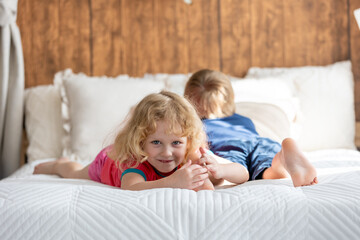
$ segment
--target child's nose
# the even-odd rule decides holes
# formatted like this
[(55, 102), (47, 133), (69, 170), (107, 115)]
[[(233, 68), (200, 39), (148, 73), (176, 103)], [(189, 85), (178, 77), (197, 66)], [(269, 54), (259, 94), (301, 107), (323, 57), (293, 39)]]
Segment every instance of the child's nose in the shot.
[(162, 154), (164, 156), (172, 156), (172, 149), (169, 147), (164, 147)]

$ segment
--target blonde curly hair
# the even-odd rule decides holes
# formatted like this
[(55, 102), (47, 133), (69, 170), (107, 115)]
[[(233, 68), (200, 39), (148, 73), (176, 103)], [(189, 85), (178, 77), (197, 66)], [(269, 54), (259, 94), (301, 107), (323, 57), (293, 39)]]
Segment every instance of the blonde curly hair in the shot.
[(165, 121), (168, 125), (167, 133), (187, 138), (187, 148), (184, 160), (185, 162), (191, 153), (193, 153), (202, 146), (205, 147), (207, 142), (206, 135), (203, 128), (203, 125), (194, 108), (188, 100), (183, 97), (171, 92), (165, 91), (148, 95), (139, 102), (132, 112), (129, 119), (116, 137), (113, 145), (108, 155), (111, 159), (115, 160), (120, 168), (125, 164), (129, 167), (135, 167), (140, 163), (146, 161), (148, 157), (146, 152), (144, 152), (143, 147), (145, 140), (148, 136), (156, 131), (158, 121)]
[(186, 85), (184, 95), (192, 102), (201, 118), (218, 118), (230, 116), (235, 113), (235, 109), (234, 94), (232, 86), (230, 81), (226, 75), (218, 71), (211, 70), (207, 69), (203, 69), (198, 71), (191, 76)]

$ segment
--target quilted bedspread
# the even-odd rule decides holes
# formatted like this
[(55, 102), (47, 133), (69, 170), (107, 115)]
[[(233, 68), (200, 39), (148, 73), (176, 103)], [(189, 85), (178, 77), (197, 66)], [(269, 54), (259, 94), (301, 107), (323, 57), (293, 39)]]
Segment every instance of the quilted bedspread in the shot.
[(214, 191), (202, 191), (198, 192), (180, 189), (158, 189), (139, 191), (127, 191), (86, 180), (62, 179), (55, 176), (31, 175), (34, 166), (38, 161), (24, 166), (9, 178), (0, 181), (0, 239), (151, 239), (360, 239), (360, 153), (352, 150), (326, 150), (306, 154), (318, 170), (319, 185), (294, 188), (290, 179), (252, 181), (237, 186), (218, 189)]

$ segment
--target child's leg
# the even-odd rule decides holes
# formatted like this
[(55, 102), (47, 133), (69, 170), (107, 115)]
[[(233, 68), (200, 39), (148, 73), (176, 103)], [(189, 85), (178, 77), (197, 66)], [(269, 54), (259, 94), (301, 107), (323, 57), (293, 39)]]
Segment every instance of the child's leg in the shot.
[(85, 167), (79, 163), (70, 161), (68, 158), (59, 158), (57, 160), (40, 164), (36, 166), (33, 173), (36, 174), (55, 174), (61, 176), (59, 177), (67, 178), (86, 179), (90, 179), (88, 172), (88, 169), (89, 165)]
[(293, 139), (288, 138), (283, 140), (282, 145), (281, 151), (275, 155), (272, 162), (272, 166), (264, 171), (263, 175), (263, 179), (274, 179), (285, 178), (291, 176), (292, 180), (295, 187), (300, 186), (312, 185), (317, 183), (317, 175), (316, 170), (300, 150)]

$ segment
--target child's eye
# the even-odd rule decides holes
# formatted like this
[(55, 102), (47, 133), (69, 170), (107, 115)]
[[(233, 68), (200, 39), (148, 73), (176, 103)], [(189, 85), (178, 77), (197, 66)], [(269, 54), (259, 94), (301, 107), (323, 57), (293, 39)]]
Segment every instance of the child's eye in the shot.
[(160, 144), (160, 141), (156, 140), (152, 141), (151, 143), (156, 145)]
[(179, 141), (175, 141), (174, 140), (173, 145), (179, 145), (183, 142)]

